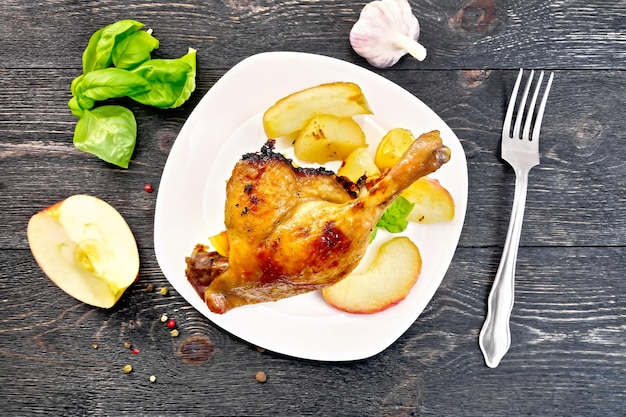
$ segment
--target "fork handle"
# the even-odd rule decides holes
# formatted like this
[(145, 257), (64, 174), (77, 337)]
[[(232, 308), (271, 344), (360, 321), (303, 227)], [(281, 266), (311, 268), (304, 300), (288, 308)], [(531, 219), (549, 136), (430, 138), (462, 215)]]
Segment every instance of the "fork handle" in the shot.
[(491, 368), (497, 367), (509, 348), (511, 343), (510, 328), (509, 321), (514, 302), (514, 280), (517, 256), (524, 214), (528, 180), (528, 170), (518, 170), (516, 173), (515, 192), (511, 217), (501, 259), (488, 300), (488, 309), (486, 319), (479, 335), (479, 344), (487, 365)]

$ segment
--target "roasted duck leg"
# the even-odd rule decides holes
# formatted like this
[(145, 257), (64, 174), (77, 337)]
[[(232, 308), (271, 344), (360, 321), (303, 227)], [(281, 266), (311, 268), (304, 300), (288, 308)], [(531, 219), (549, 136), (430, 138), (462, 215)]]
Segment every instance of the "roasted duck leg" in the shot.
[[(191, 281), (200, 274), (205, 276), (202, 288), (207, 305), (214, 313), (223, 313), (237, 306), (276, 300), (316, 290), (341, 280), (355, 268), (365, 254), (374, 227), (386, 209), (402, 191), (420, 177), (433, 172), (450, 159), (450, 150), (443, 145), (438, 130), (419, 137), (407, 151), (398, 164), (386, 172), (368, 189), (357, 185), (324, 169), (295, 168), (290, 161), (280, 154), (273, 152), (273, 142), (268, 142), (260, 152), (246, 155), (236, 164), (226, 189), (225, 221), (230, 247), (227, 263), (216, 254), (206, 263), (207, 254), (197, 250), (187, 261), (187, 275)], [(202, 271), (201, 258), (210, 271)]]

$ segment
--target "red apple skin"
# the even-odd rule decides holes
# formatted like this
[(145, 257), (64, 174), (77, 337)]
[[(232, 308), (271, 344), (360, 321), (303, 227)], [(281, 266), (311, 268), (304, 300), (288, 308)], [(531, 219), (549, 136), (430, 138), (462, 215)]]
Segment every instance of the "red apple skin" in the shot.
[(414, 204), (414, 208), (407, 217), (408, 220), (416, 223), (427, 224), (445, 222), (449, 222), (454, 218), (455, 212), (455, 205), (453, 197), (447, 189), (436, 179), (428, 177), (423, 177), (419, 179), (403, 192), (401, 195)]
[(422, 262), (419, 250), (411, 240), (406, 237), (396, 237), (381, 245), (370, 266), (366, 271), (351, 274), (338, 283), (322, 290), (322, 296), (329, 305), (342, 311), (355, 314), (370, 314), (383, 311), (404, 300), (418, 280)]

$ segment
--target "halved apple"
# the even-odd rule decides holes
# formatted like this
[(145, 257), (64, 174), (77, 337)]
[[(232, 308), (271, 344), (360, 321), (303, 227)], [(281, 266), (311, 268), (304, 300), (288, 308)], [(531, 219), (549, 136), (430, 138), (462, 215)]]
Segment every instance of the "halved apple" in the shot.
[(455, 210), (455, 204), (453, 198), (447, 189), (440, 184), (438, 180), (423, 176), (406, 189), (400, 194), (415, 205), (407, 217), (409, 221), (426, 224), (450, 221), (454, 218)]
[(302, 129), (309, 120), (314, 116), (322, 114), (330, 114), (340, 117), (349, 117), (359, 114), (371, 114), (372, 112), (361, 89), (357, 84), (349, 82), (335, 82), (322, 84), (293, 93), (279, 100), (266, 111), (263, 116), (263, 125), (268, 138), (272, 139), (291, 134)]
[(380, 176), (381, 173), (366, 147), (359, 147), (350, 153), (343, 162), (342, 165), (337, 172), (337, 175), (346, 177), (355, 182), (364, 175), (369, 179)]
[(381, 245), (368, 269), (362, 272), (354, 272), (334, 285), (322, 289), (322, 295), (326, 302), (338, 309), (346, 312), (362, 314), (380, 312), (400, 302), (406, 297), (417, 280), (420, 274), (422, 262), (419, 250), (415, 244), (406, 236), (395, 237)]
[(74, 195), (32, 216), (27, 226), (27, 237), (33, 256), (44, 273), (58, 286), (69, 295), (87, 304), (104, 308), (111, 308), (119, 299), (125, 290), (136, 280), (139, 269), (139, 255), (135, 239), (128, 225), (116, 209), (102, 200), (88, 195)]

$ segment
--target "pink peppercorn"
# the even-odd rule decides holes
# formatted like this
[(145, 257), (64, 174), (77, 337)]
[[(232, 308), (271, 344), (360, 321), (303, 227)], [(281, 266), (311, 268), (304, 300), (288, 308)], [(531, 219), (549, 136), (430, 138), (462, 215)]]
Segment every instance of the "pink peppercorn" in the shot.
[(172, 319), (169, 319), (166, 324), (168, 328), (172, 329), (176, 327), (176, 321)]
[(153, 191), (153, 187), (150, 183), (144, 185), (144, 190), (148, 193), (152, 193)]

